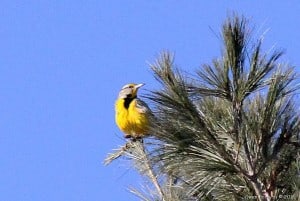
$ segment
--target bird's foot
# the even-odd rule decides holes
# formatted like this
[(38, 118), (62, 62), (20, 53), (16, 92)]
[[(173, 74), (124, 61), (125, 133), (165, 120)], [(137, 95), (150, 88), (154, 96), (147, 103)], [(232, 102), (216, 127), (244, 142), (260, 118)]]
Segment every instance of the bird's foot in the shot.
[(132, 137), (132, 141), (134, 142), (138, 141), (143, 142), (143, 141), (142, 137)]
[(125, 134), (125, 138), (129, 139), (129, 138), (133, 137), (129, 134)]

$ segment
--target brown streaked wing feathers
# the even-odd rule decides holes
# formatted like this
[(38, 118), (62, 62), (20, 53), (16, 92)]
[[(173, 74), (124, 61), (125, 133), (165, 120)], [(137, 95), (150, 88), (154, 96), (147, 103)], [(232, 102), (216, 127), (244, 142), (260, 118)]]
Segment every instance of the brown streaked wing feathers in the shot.
[(137, 98), (136, 99), (136, 106), (138, 111), (142, 113), (151, 113), (151, 111), (147, 104), (143, 101)]

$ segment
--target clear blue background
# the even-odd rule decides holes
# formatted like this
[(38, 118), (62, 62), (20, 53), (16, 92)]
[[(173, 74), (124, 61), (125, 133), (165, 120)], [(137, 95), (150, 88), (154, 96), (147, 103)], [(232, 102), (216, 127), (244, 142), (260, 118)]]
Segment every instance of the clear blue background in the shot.
[(103, 161), (107, 153), (125, 142), (114, 122), (114, 102), (120, 87), (129, 82), (146, 83), (142, 94), (158, 87), (152, 76), (148, 63), (153, 61), (162, 50), (169, 50), (175, 52), (178, 66), (190, 72), (203, 64), (220, 55), (221, 40), (216, 36), (220, 31), (220, 26), (230, 11), (236, 11), (250, 18), (256, 27), (255, 35), (269, 29), (265, 37), (265, 47), (267, 51), (274, 46), (287, 50), (283, 61), (289, 61), (292, 65), (299, 66), (300, 6), (299, 1), (239, 1), (235, 0), (219, 1), (199, 1), (193, 0), (185, 1), (163, 0), (159, 1), (139, 0), (106, 0), (71, 0), (36, 1), (30, 0), (1, 0), (0, 5), (0, 164), (0, 201), (129, 201), (138, 199), (127, 191), (128, 186), (140, 187), (143, 183), (127, 161), (120, 160), (107, 167), (103, 166)]

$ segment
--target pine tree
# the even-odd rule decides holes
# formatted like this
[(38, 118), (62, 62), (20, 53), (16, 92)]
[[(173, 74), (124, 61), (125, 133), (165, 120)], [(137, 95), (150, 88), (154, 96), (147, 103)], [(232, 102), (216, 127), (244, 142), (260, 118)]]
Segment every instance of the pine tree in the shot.
[(161, 83), (162, 89), (151, 92), (147, 97), (152, 104), (154, 116), (151, 126), (151, 137), (142, 142), (129, 142), (107, 158), (107, 163), (121, 155), (131, 158), (134, 165), (140, 173), (147, 176), (153, 184), (153, 191), (142, 193), (136, 190), (131, 190), (143, 200), (181, 201), (188, 200), (258, 200), (263, 201), (288, 199), (293, 200), (300, 200), (300, 126), (299, 111), (296, 107), (296, 93), (299, 88), (294, 70), (291, 66), (278, 62), (284, 52), (278, 50), (268, 54), (262, 52), (262, 39), (255, 41), (252, 37), (248, 22), (244, 17), (233, 16), (227, 19), (222, 28), (223, 49), (221, 58), (212, 60), (212, 64), (206, 64), (199, 68), (193, 77), (186, 75), (174, 66), (174, 59), (171, 53), (165, 51), (151, 67), (157, 81)]

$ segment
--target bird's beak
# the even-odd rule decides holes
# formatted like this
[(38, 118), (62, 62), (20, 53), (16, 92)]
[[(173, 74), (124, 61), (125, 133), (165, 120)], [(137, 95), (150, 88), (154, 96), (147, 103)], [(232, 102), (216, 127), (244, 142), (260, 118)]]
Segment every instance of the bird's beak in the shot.
[(135, 89), (138, 89), (146, 84), (143, 83), (141, 84), (137, 84), (135, 87)]

